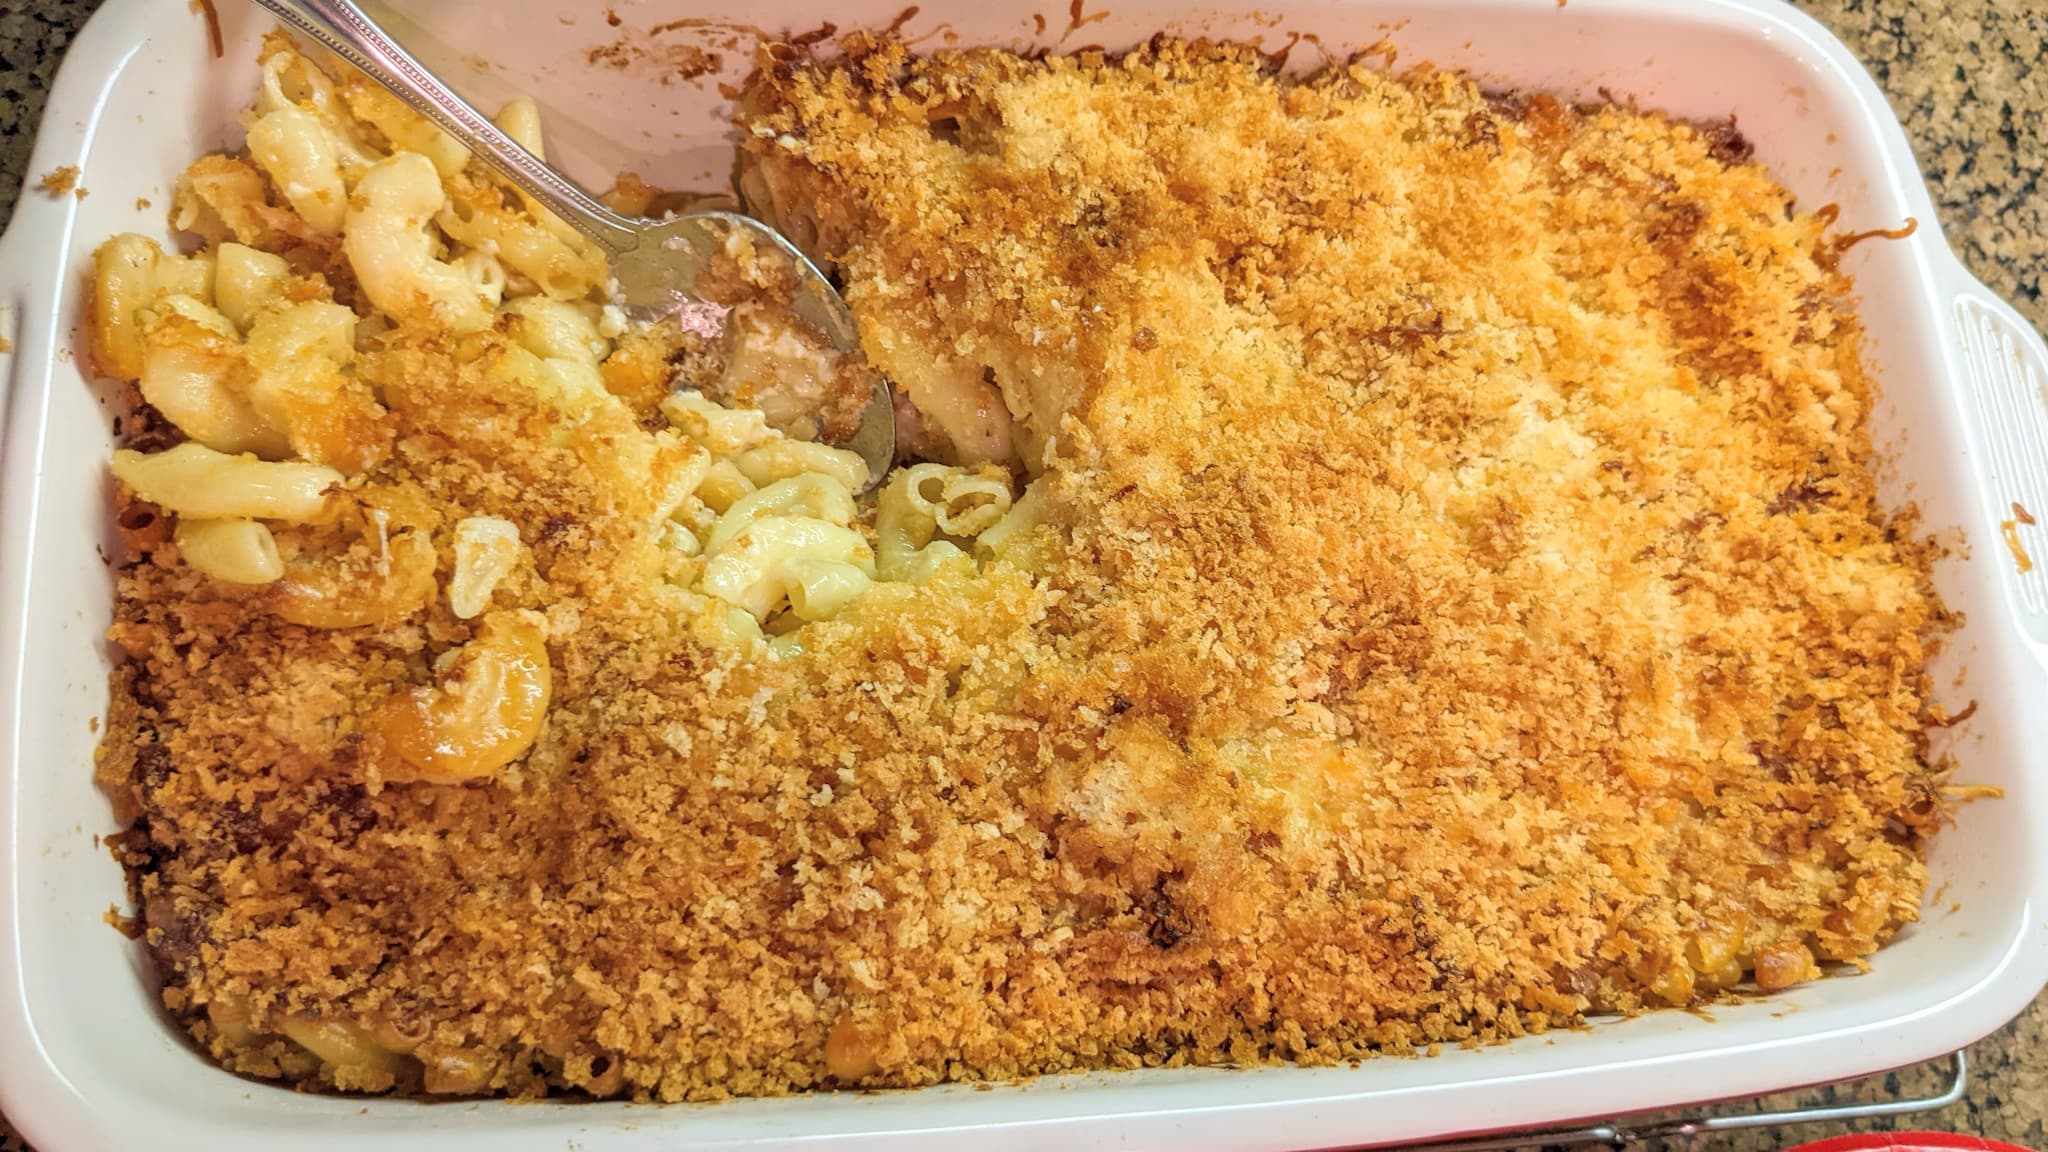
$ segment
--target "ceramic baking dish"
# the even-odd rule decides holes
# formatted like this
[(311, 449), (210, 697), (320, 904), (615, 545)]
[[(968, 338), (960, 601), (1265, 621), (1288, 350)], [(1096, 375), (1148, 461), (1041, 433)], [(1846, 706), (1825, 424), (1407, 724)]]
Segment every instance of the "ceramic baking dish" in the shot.
[[(181, 2), (109, 0), (75, 45), (57, 83), (30, 175), (76, 165), (86, 198), (29, 194), (0, 248), (0, 314), (15, 351), (0, 356), (5, 397), (0, 569), (0, 1106), (44, 1152), (95, 1148), (340, 1149), (393, 1140), (417, 1149), (760, 1147), (799, 1141), (834, 1148), (1310, 1148), (1400, 1142), (1748, 1094), (1864, 1073), (1951, 1052), (2001, 1025), (2048, 980), (2048, 568), (2023, 573), (2000, 534), (2015, 501), (2045, 516), (2016, 542), (2048, 562), (2048, 352), (2014, 312), (1963, 271), (1943, 241), (1907, 141), (1870, 78), (1817, 24), (1770, 0), (1442, 0), (1427, 4), (1269, 0), (1239, 14), (1128, 0), (1101, 14), (1019, 3), (927, 4), (903, 28), (926, 43), (1124, 47), (1162, 29), (1262, 38), (1270, 48), (1306, 32), (1335, 52), (1392, 35), (1402, 57), (1471, 69), (1491, 84), (1627, 97), (1692, 117), (1736, 116), (1762, 161), (1807, 204), (1839, 203), (1845, 230), (1919, 224), (1910, 239), (1860, 244), (1851, 255), (1882, 393), (1877, 427), (1891, 454), (1889, 498), (1918, 501), (1928, 525), (1966, 543), (1938, 570), (1942, 593), (1968, 620), (1937, 671), (1950, 710), (1978, 700), (1975, 718), (1941, 738), (1965, 781), (2003, 786), (2005, 800), (1971, 804), (1933, 852), (1934, 889), (1921, 922), (1880, 954), (1870, 974), (1825, 980), (1768, 1000), (1696, 1014), (1667, 1012), (1499, 1046), (1335, 1068), (1206, 1069), (1074, 1076), (1020, 1084), (658, 1108), (612, 1104), (428, 1103), (305, 1096), (228, 1076), (187, 1047), (159, 1011), (144, 955), (102, 920), (123, 898), (122, 874), (98, 843), (112, 816), (91, 782), (91, 755), (105, 698), (109, 576), (103, 560), (110, 414), (82, 367), (81, 298), (89, 251), (123, 229), (163, 236), (170, 181), (198, 153), (237, 143), (235, 113), (254, 91), (254, 43), (268, 25), (237, 0), (220, 0), (225, 57), (215, 60), (204, 21)], [(622, 0), (606, 11), (574, 1), (411, 0), (406, 36), (487, 105), (529, 88), (547, 105), (556, 154), (588, 180), (629, 168), (672, 186), (715, 186), (731, 163), (715, 76), (681, 79), (692, 49), (720, 53), (730, 79), (747, 66), (747, 30), (702, 22), (692, 0)], [(754, 0), (747, 19), (769, 30), (890, 22), (901, 1)], [(1321, 49), (1303, 39), (1291, 62), (1313, 67)]]

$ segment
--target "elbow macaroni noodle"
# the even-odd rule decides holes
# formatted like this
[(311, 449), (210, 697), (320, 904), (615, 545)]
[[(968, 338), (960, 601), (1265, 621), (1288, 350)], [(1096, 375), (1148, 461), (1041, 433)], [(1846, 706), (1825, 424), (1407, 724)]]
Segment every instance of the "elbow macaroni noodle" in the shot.
[(489, 322), (484, 300), (470, 276), (435, 256), (437, 243), (430, 228), (444, 200), (443, 186), (431, 162), (417, 153), (400, 153), (379, 162), (366, 173), (351, 197), (342, 247), (366, 295), (378, 308), (400, 322), (443, 325), (457, 332), (475, 331)]
[(215, 262), (204, 257), (188, 258), (167, 254), (154, 242), (136, 235), (122, 235), (106, 243), (95, 253), (92, 343), (96, 360), (107, 372), (133, 381), (142, 374), (147, 347), (142, 330), (148, 318), (165, 298), (182, 295), (201, 300), (213, 294)]
[(348, 192), (332, 139), (316, 117), (294, 106), (285, 106), (258, 120), (249, 127), (248, 146), (260, 166), (268, 173), (287, 202), (312, 229), (323, 234), (341, 231), (348, 208)]
[(249, 455), (229, 455), (190, 441), (159, 453), (146, 455), (129, 449), (117, 450), (112, 460), (112, 472), (140, 497), (182, 516), (206, 519), (233, 518), (263, 519), (295, 524), (309, 523), (320, 518), (327, 509), (329, 490), (342, 481), (342, 475), (331, 467), (301, 462), (268, 462)]
[(281, 579), (284, 570), (274, 537), (266, 525), (247, 519), (213, 519), (181, 518), (175, 528), (174, 539), (185, 562), (217, 580), (241, 584), (268, 584)]
[(478, 616), (488, 605), (499, 583), (511, 572), (523, 553), (517, 525), (497, 517), (468, 517), (457, 524), (453, 549), (454, 567), (448, 586), (449, 607), (458, 618), (468, 619)]
[[(851, 594), (825, 593), (823, 581), (838, 579), (840, 588), (856, 574), (863, 582), (874, 574), (873, 552), (863, 537), (853, 529), (814, 517), (769, 515), (750, 520), (720, 547), (709, 551), (702, 587), (713, 595), (743, 609), (764, 624), (780, 605), (791, 601), (793, 585), (816, 586), (820, 600), (805, 594), (804, 601), (818, 607), (844, 608), (865, 584), (854, 587)], [(831, 574), (805, 563), (834, 565)]]
[(961, 546), (1000, 524), (1012, 510), (1012, 494), (999, 469), (974, 470), (925, 462), (899, 470), (879, 497), (876, 527), (879, 570), (883, 579), (921, 583), (946, 566), (965, 561), (969, 553)]
[(275, 303), (285, 291), (291, 280), (291, 267), (282, 257), (237, 243), (227, 242), (219, 245), (215, 251), (215, 304), (221, 314), (239, 331), (248, 331), (262, 308)]
[(175, 295), (162, 298), (143, 326), (144, 348), (138, 385), (143, 397), (174, 423), (201, 442), (231, 453), (251, 453), (274, 459), (287, 453), (289, 446), (283, 436), (255, 410), (248, 394), (248, 377), (235, 331), (223, 315), (191, 296)]
[(486, 618), (476, 639), (456, 651), (440, 683), (417, 686), (394, 700), (380, 716), (381, 733), (398, 761), (385, 770), (390, 779), (415, 779), (435, 783), (458, 783), (493, 773), (525, 754), (539, 736), (552, 691), (552, 671), (546, 646), (545, 626), (537, 612), (498, 613)]

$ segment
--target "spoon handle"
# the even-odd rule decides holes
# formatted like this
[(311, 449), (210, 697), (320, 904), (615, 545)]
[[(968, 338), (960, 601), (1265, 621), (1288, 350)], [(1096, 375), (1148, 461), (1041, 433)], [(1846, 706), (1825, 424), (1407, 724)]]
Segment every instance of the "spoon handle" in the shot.
[(255, 0), (283, 22), (340, 55), (458, 140), (499, 174), (535, 198), (615, 256), (636, 248), (641, 234), (633, 221), (608, 209), (580, 187), (523, 148), (418, 61), (352, 0)]

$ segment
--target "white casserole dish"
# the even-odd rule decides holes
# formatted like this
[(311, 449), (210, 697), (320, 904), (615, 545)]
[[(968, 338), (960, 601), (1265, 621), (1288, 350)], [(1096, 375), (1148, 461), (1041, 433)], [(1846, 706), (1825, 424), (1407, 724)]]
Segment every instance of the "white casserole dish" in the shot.
[[(1495, 1047), (1325, 1069), (1188, 1070), (1075, 1076), (1013, 1085), (656, 1108), (608, 1104), (445, 1104), (306, 1096), (230, 1077), (187, 1047), (159, 1011), (144, 954), (108, 929), (101, 915), (125, 896), (120, 870), (98, 844), (112, 816), (91, 782), (91, 756), (105, 699), (110, 578), (103, 562), (109, 415), (82, 369), (82, 274), (97, 243), (124, 229), (162, 236), (171, 180), (197, 154), (239, 142), (234, 117), (253, 92), (255, 42), (269, 24), (242, 3), (223, 3), (226, 58), (213, 60), (204, 23), (182, 3), (110, 0), (77, 42), (59, 77), (30, 177), (74, 164), (89, 199), (28, 194), (0, 248), (0, 329), (16, 346), (1, 357), (0, 682), (0, 1107), (43, 1152), (96, 1148), (341, 1149), (394, 1138), (416, 1149), (763, 1147), (800, 1141), (833, 1148), (1066, 1147), (1278, 1148), (1393, 1143), (1748, 1094), (1860, 1074), (1948, 1053), (1999, 1027), (2048, 981), (2048, 569), (2021, 575), (1999, 532), (2014, 500), (2048, 516), (2048, 351), (2015, 313), (1964, 272), (1944, 243), (1906, 139), (1870, 78), (1818, 24), (1770, 0), (1453, 0), (1430, 4), (1263, 0), (1257, 13), (1188, 15), (1166, 0), (1130, 0), (1068, 32), (1062, 46), (1124, 47), (1162, 28), (1285, 42), (1289, 32), (1314, 32), (1334, 51), (1393, 35), (1402, 57), (1470, 69), (1492, 83), (1596, 96), (1600, 89), (1692, 117), (1736, 115), (1762, 161), (1808, 205), (1837, 202), (1847, 231), (1920, 222), (1909, 240), (1858, 245), (1851, 255), (1882, 395), (1878, 432), (1892, 452), (1891, 500), (1918, 500), (1930, 529), (1959, 528), (1970, 543), (1939, 568), (1941, 592), (1968, 620), (1936, 671), (1949, 710), (1978, 699), (1977, 716), (1936, 744), (1957, 758), (1960, 780), (2003, 786), (2006, 800), (1970, 805), (1934, 851), (1935, 888), (1921, 922), (1878, 955), (1874, 971), (1699, 1015), (1671, 1012)], [(715, 80), (663, 82), (665, 45), (724, 46), (728, 80), (746, 69), (748, 38), (726, 29), (649, 30), (694, 13), (690, 0), (619, 2), (616, 28), (593, 6), (414, 0), (409, 37), (486, 105), (527, 89), (547, 104), (557, 156), (594, 183), (627, 166), (661, 184), (714, 186), (731, 163)], [(928, 44), (1058, 45), (1071, 13), (1057, 4), (1039, 34), (1029, 4), (985, 4), (922, 12), (905, 29)], [(770, 29), (890, 22), (900, 1), (755, 0), (749, 21)], [(592, 67), (589, 50), (624, 41), (624, 68)], [(2048, 561), (2047, 524), (2019, 528), (2024, 546)], [(1319, 53), (1304, 41), (1293, 63), (1314, 66)]]

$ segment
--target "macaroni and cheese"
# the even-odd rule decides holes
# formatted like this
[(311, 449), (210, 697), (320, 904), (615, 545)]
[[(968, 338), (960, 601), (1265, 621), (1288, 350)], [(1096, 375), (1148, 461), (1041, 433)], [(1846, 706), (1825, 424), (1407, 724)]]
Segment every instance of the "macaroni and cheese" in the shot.
[[(369, 82), (271, 39), (244, 151), (198, 160), (178, 185), (178, 248), (123, 235), (98, 251), (91, 344), (100, 368), (138, 390), (114, 471), (123, 527), (113, 704), (99, 772), (132, 829), (117, 840), (171, 1013), (233, 1071), (335, 1090), (691, 1099), (1177, 1063), (1324, 1062), (1544, 1031), (1857, 967), (1917, 911), (1946, 797), (1923, 732), (1937, 721), (1924, 661), (1948, 623), (1911, 520), (1878, 505), (1857, 322), (1821, 232), (1727, 132), (1628, 108), (1488, 94), (1458, 75), (1341, 65), (1292, 81), (1251, 48), (1160, 40), (1124, 56), (938, 52), (856, 34), (830, 59), (774, 48), (741, 99), (742, 193), (842, 279), (870, 362), (899, 385), (906, 460), (875, 478), (814, 409), (846, 371), (733, 251), (709, 302), (644, 327), (620, 323), (602, 253)], [(540, 115), (522, 100), (501, 121), (539, 153)]]

